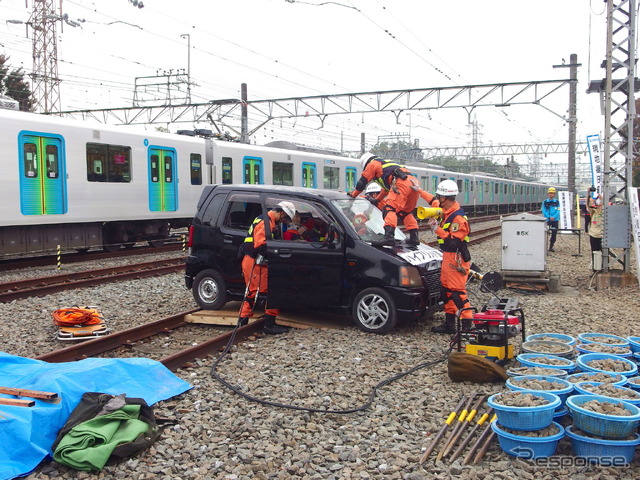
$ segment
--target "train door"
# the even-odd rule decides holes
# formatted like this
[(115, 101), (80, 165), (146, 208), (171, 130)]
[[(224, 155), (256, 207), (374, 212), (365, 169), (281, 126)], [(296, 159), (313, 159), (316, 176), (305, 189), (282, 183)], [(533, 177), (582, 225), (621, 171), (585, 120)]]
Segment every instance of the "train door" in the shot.
[(60, 135), (44, 134), (33, 132), (21, 132), (18, 137), (19, 144), (20, 206), (22, 215), (42, 215), (63, 214), (67, 213), (68, 202), (67, 195), (64, 140)]
[(149, 178), (149, 207), (150, 211), (176, 211), (178, 207), (177, 182), (176, 173), (176, 152), (173, 148), (154, 146), (150, 146), (148, 152)]
[(263, 160), (258, 157), (243, 157), (243, 184), (263, 184)]
[(316, 164), (308, 162), (303, 162), (302, 167), (302, 187), (311, 188), (317, 188), (316, 173)]
[(469, 179), (464, 179), (464, 204), (467, 205), (469, 204), (470, 196), (470, 183)]
[(484, 202), (484, 182), (483, 180), (479, 180), (479, 185), (477, 193), (478, 195), (478, 202), (481, 204), (485, 203)]
[(350, 191), (354, 189), (355, 188), (357, 171), (355, 167), (346, 167), (345, 172), (346, 176), (345, 181), (345, 191)]

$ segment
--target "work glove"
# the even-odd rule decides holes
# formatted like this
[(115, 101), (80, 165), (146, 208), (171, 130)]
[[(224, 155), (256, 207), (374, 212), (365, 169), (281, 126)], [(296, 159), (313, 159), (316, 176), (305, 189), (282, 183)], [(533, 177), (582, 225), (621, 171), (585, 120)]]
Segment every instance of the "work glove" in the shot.
[(353, 191), (345, 193), (350, 197), (352, 198), (356, 198), (357, 197), (353, 194), (354, 192)]
[(374, 197), (369, 197), (368, 200), (372, 205), (377, 206), (379, 202), (380, 201), (376, 198)]
[(439, 208), (440, 206), (440, 202), (436, 199), (434, 199), (430, 204), (431, 207), (435, 208)]
[(434, 219), (433, 217), (427, 221), (427, 225), (430, 230), (435, 234), (436, 231), (438, 227), (438, 222), (435, 217)]

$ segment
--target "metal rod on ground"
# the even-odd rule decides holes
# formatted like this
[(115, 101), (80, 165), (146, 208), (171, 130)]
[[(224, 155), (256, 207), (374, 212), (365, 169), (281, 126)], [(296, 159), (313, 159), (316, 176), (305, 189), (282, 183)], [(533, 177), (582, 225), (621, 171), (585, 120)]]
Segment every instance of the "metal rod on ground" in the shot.
[(466, 395), (462, 395), (458, 404), (451, 412), (443, 425), (440, 430), (433, 439), (429, 446), (425, 452), (420, 459), (419, 462), (421, 464), (426, 460), (433, 451), (437, 445), (447, 429), (451, 424), (456, 417), (460, 408), (464, 405), (466, 399)]
[(486, 440), (484, 444), (476, 456), (473, 463), (476, 464), (481, 460), (487, 451), (492, 441), (495, 436), (495, 433), (492, 429)]
[(485, 429), (481, 434), (477, 440), (473, 445), (465, 457), (463, 463), (465, 465), (470, 463), (474, 455), (477, 450), (482, 444), (491, 431), (490, 424), (498, 417), (494, 414), (490, 422), (487, 423)]
[(455, 436), (463, 423), (468, 413), (472, 403), (477, 393), (473, 393), (469, 398), (464, 408), (458, 417), (458, 421), (455, 425), (444, 445), (440, 451), (436, 458), (436, 462), (441, 460), (448, 445)]
[(486, 421), (494, 410), (491, 406), (488, 411), (481, 416), (468, 435), (461, 444), (451, 456), (450, 462), (452, 462), (460, 456), (464, 450), (468, 445), (478, 430)]
[(479, 399), (475, 404), (466, 417), (461, 423), (458, 431), (446, 447), (446, 450), (444, 451), (443, 458), (450, 454), (452, 450), (457, 443), (464, 432), (467, 426), (471, 423), (477, 412), (488, 396), (482, 394)]

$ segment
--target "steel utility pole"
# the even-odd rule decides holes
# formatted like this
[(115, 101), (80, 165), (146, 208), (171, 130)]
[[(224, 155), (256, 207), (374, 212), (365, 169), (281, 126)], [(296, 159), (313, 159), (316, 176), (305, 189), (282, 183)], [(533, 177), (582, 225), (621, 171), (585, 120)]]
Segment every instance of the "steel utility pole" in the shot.
[(188, 54), (187, 63), (188, 61), (187, 68), (187, 103), (191, 104), (191, 59), (190, 61), (191, 47), (190, 34), (183, 34), (179, 36), (182, 38), (187, 38)]
[(577, 54), (571, 54), (569, 64), (565, 64), (563, 58), (563, 64), (559, 65), (553, 65), (553, 68), (569, 68), (570, 72), (568, 126), (568, 159), (567, 181), (569, 193), (575, 193), (576, 159), (576, 136), (577, 114), (577, 68), (582, 65), (577, 63)]

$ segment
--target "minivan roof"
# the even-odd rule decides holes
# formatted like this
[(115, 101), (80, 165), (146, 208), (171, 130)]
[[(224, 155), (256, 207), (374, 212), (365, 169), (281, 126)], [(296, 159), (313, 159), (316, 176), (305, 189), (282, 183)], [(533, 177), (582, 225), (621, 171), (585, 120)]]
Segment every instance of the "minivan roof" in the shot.
[(342, 199), (347, 198), (346, 193), (333, 190), (308, 188), (289, 186), (282, 186), (247, 184), (220, 184), (206, 187), (206, 189), (213, 189), (211, 188), (226, 190), (259, 192), (271, 192), (281, 194), (304, 194), (309, 196), (326, 198), (331, 199)]

